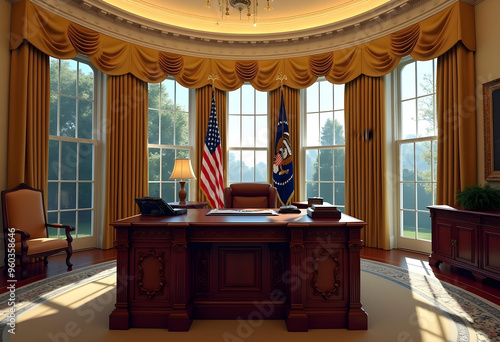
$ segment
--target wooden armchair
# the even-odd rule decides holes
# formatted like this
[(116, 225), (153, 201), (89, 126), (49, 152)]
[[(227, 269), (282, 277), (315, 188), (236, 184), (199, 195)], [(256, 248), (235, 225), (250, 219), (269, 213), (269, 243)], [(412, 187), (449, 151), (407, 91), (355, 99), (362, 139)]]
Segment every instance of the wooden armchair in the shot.
[(267, 183), (234, 183), (224, 189), (224, 200), (226, 208), (276, 208), (277, 204), (277, 189), (269, 184)]
[[(14, 241), (15, 251), (15, 257), (20, 259), (21, 263), (21, 279), (26, 278), (27, 273), (26, 269), (30, 258), (44, 257), (44, 263), (47, 264), (47, 256), (63, 251), (67, 251), (66, 263), (69, 270), (72, 266), (70, 260), (72, 253), (72, 248), (71, 243), (73, 239), (69, 233), (76, 228), (60, 224), (48, 224), (46, 218), (46, 214), (43, 201), (43, 194), (41, 190), (34, 189), (24, 183), (20, 183), (16, 188), (1, 191), (3, 222), (4, 239), (5, 249), (5, 260), (6, 270), (8, 263), (9, 249), (12, 250), (12, 244)], [(52, 227), (65, 230), (66, 240), (48, 237), (48, 227)]]

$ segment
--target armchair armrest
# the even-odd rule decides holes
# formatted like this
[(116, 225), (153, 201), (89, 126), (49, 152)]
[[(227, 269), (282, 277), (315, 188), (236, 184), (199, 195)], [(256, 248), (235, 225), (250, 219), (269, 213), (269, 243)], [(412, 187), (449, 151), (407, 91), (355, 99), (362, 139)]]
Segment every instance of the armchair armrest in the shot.
[(21, 238), (21, 249), (22, 251), (26, 251), (28, 250), (28, 246), (26, 240), (30, 238), (30, 233), (17, 229), (15, 229), (14, 233), (16, 234), (20, 234)]
[(72, 236), (70, 234), (71, 231), (75, 231), (75, 228), (71, 226), (57, 223), (47, 223), (46, 226), (60, 229), (65, 229), (66, 236), (66, 240), (69, 242), (72, 242), (73, 240)]

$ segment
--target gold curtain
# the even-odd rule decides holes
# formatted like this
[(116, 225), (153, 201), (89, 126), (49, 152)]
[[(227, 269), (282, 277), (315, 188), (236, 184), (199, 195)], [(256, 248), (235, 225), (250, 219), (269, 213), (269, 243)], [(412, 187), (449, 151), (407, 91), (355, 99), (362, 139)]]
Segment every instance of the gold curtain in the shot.
[(9, 125), (7, 181), (8, 188), (12, 188), (23, 182), (35, 188), (43, 190), (46, 199), (47, 191), (49, 131), (50, 113), (50, 70), (49, 57), (30, 44), (26, 42), (11, 52), (10, 96), (9, 103)]
[[(385, 114), (383, 102), (384, 98), (384, 85), (381, 78), (374, 78), (363, 75), (345, 85), (345, 119), (346, 141), (346, 170), (345, 174), (346, 198), (346, 213), (350, 215), (365, 221), (367, 225), (363, 230), (363, 239), (366, 246), (390, 249), (390, 228), (387, 223), (388, 217), (387, 209), (388, 207), (386, 190), (385, 152), (384, 144), (385, 138)], [(372, 138), (365, 138), (365, 130), (371, 130)]]
[[(205, 140), (211, 108), (211, 103), (213, 87), (211, 86), (206, 86), (202, 88), (196, 89), (196, 136), (197, 140), (195, 144), (196, 148), (196, 165), (193, 165), (197, 179), (196, 181), (197, 185), (196, 201), (208, 201), (200, 186), (200, 180), (201, 166), (203, 155)], [(227, 168), (226, 145), (226, 99), (227, 97), (226, 92), (215, 89), (215, 99), (219, 131), (221, 138), (221, 143), (223, 170), (224, 184), (227, 184)]]
[(105, 225), (103, 243), (103, 248), (112, 248), (115, 236), (115, 231), (109, 224), (113, 221), (140, 213), (134, 199), (145, 196), (148, 192), (147, 118), (148, 108), (148, 88), (146, 83), (129, 74), (121, 76), (111, 76), (108, 80), (107, 120), (106, 127), (107, 144), (106, 163), (106, 176)]
[[(300, 91), (284, 86), (283, 89), (283, 96), (289, 128), (289, 133), (291, 138), (292, 150), (292, 159), (294, 176), (294, 192), (291, 198), (291, 202), (300, 200), (300, 165), (299, 161), (300, 149)], [(269, 143), (270, 151), (268, 159), (268, 165), (273, 165), (275, 152), (274, 151), (281, 99), (281, 90), (277, 89), (269, 93)], [(270, 166), (268, 178), (271, 184), (273, 184), (273, 168)], [(278, 207), (284, 205), (279, 199)]]
[(437, 197), (436, 202), (440, 204), (456, 205), (456, 196), (458, 192), (464, 189), (466, 185), (471, 186), (477, 182), (476, 159), (476, 129), (474, 53), (467, 49), (460, 43), (438, 58), (437, 73), (437, 111), (439, 132), (438, 137)]
[(109, 75), (123, 75), (129, 73), (146, 82), (157, 83), (169, 76), (174, 76), (181, 85), (190, 88), (199, 88), (212, 84), (208, 77), (213, 71), (218, 77), (214, 87), (226, 91), (238, 89), (244, 82), (250, 82), (253, 87), (261, 91), (270, 91), (280, 87), (280, 83), (275, 77), (281, 72), (288, 76), (283, 85), (296, 89), (306, 88), (315, 82), (317, 77), (324, 76), (332, 83), (346, 83), (353, 80), (361, 74), (374, 77), (382, 76), (390, 72), (396, 67), (403, 56), (409, 55), (418, 60), (426, 60), (438, 57), (460, 41), (471, 51), (475, 51), (474, 5), (459, 1), (427, 19), (387, 36), (351, 47), (314, 56), (263, 60), (238, 61), (184, 56), (140, 46), (107, 36), (69, 21), (26, 0), (22, 0), (13, 4), (10, 46), (11, 50), (16, 49), (25, 39), (46, 54), (54, 57), (66, 59), (75, 57), (79, 53), (87, 56), (96, 68)]

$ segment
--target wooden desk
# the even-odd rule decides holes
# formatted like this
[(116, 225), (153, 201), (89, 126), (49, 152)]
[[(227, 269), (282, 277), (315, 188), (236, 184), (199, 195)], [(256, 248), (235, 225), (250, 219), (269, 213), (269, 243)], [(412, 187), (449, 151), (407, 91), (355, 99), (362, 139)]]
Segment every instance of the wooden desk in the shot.
[(343, 214), (341, 220), (312, 219), (302, 210), (301, 214), (281, 214), (277, 216), (205, 216), (209, 209), (190, 209), (186, 215), (163, 217), (135, 216), (111, 223), (116, 228), (117, 268), (117, 298), (114, 311), (110, 314), (109, 329), (150, 328), (163, 328), (172, 331), (188, 331), (193, 319), (285, 319), (288, 331), (306, 331), (310, 328), (334, 328), (367, 329), (367, 316), (360, 302), (360, 251), (362, 247), (359, 231), (366, 223)]
[(169, 202), (168, 204), (174, 208), (178, 208), (197, 209), (203, 209), (207, 207), (209, 203), (210, 202), (200, 202), (190, 201), (186, 201), (186, 203), (185, 204), (181, 204), (178, 202)]

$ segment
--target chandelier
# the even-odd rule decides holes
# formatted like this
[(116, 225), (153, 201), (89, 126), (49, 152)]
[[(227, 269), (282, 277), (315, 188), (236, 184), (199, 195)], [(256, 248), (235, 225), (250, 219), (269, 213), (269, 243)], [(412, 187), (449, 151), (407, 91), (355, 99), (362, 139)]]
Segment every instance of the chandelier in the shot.
[[(217, 0), (218, 11), (220, 15), (219, 20), (223, 20), (224, 18), (230, 17), (230, 8), (234, 8), (239, 12), (240, 20), (242, 20), (242, 15), (245, 14), (248, 20), (253, 20), (253, 25), (256, 26), (257, 24), (257, 16), (259, 3), (258, 0)], [(269, 11), (273, 8), (270, 4), (273, 0), (266, 0), (266, 5), (265, 9)], [(205, 4), (206, 8), (211, 8), (212, 5), (210, 0), (207, 0)]]

